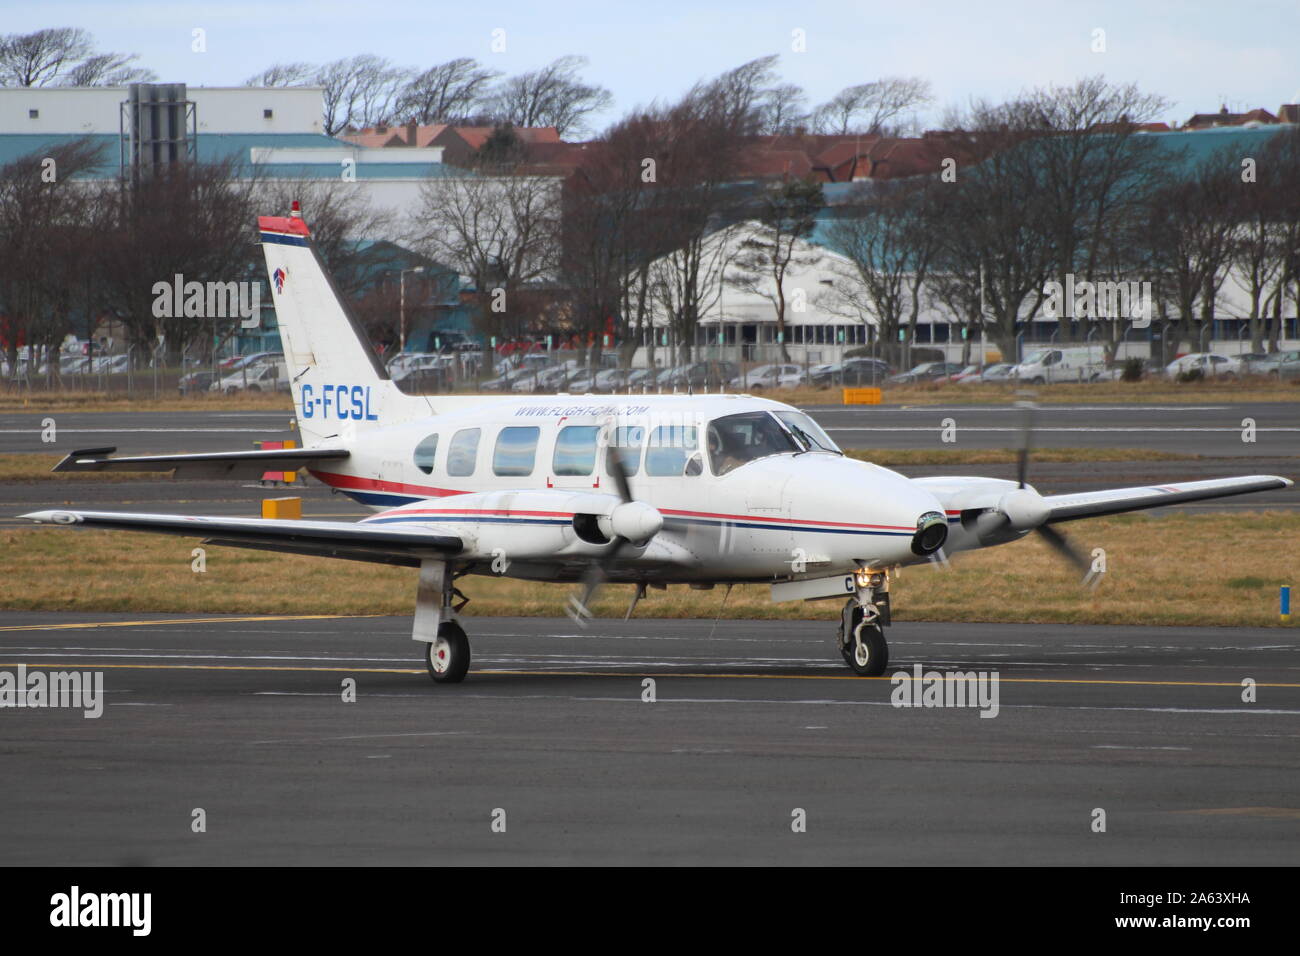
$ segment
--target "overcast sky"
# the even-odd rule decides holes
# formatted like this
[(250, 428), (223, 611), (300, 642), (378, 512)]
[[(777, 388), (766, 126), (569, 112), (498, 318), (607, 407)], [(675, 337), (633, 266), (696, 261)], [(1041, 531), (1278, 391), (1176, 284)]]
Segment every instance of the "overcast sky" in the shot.
[[(593, 124), (600, 128), (634, 105), (675, 98), (695, 81), (764, 54), (780, 53), (783, 77), (806, 88), (814, 105), (846, 86), (889, 75), (916, 75), (931, 80), (940, 106), (922, 118), (937, 121), (943, 105), (967, 102), (970, 97), (1004, 98), (1028, 87), (1070, 81), (1098, 72), (1115, 82), (1133, 82), (1176, 103), (1164, 119), (1181, 122), (1194, 112), (1261, 106), (1275, 112), (1280, 102), (1300, 102), (1300, 2), (1123, 1), (1119, 2), (990, 0), (958, 2), (887, 2), (724, 0), (537, 0), (493, 3), (341, 0), (203, 3), (174, 0), (45, 0), (34, 4), (0, 0), (0, 32), (22, 32), (52, 26), (80, 26), (93, 33), (101, 49), (142, 54), (140, 62), (166, 80), (206, 86), (236, 85), (274, 62), (327, 60), (368, 51), (402, 64), (423, 67), (467, 55), (508, 73), (523, 72), (570, 52), (590, 58), (585, 77), (612, 90), (617, 105)], [(206, 30), (206, 53), (191, 52), (193, 29)], [(492, 30), (505, 30), (506, 52), (491, 52)], [(806, 52), (792, 52), (792, 34), (798, 28), (806, 35)], [(1092, 52), (1095, 29), (1104, 30), (1105, 53)]]

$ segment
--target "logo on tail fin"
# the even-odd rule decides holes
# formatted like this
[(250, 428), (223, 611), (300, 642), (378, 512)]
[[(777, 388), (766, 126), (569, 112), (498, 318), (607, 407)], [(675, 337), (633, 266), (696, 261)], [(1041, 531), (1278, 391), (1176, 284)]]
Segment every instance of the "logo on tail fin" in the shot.
[(278, 267), (271, 276), (273, 280), (277, 294), (282, 292), (287, 276), (286, 270), (282, 267)]

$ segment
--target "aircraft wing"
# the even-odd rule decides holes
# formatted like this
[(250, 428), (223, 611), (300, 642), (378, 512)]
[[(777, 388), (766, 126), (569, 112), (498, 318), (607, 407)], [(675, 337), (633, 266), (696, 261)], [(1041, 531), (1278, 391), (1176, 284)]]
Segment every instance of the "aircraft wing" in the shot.
[(1059, 495), (1043, 496), (1042, 501), (1050, 510), (1045, 523), (1049, 524), (1120, 513), (1288, 487), (1293, 484), (1290, 480), (1276, 476), (1258, 475), (1187, 482), (1158, 486), (1136, 487)]
[(258, 450), (154, 456), (108, 457), (117, 449), (110, 447), (72, 451), (53, 468), (55, 472), (110, 471), (149, 472), (173, 472), (176, 478), (259, 478), (266, 472), (290, 472), (322, 462), (346, 459), (350, 454), (347, 449), (329, 449), (315, 448)]
[(456, 536), (436, 533), (430, 530), (404, 529), (330, 521), (269, 519), (59, 510), (46, 510), (20, 516), (36, 522), (70, 526), (137, 531), (197, 537), (210, 544), (419, 567), (422, 558), (454, 555), (463, 550), (462, 540)]

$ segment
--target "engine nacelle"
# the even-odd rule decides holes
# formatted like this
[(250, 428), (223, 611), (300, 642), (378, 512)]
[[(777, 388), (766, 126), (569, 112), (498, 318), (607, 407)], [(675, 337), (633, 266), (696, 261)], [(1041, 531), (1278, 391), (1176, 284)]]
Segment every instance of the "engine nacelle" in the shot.
[(615, 536), (627, 539), (634, 548), (643, 548), (662, 528), (663, 518), (656, 508), (641, 502), (623, 502), (619, 497), (608, 494), (555, 490), (471, 493), (411, 503), (370, 518), (366, 522), (399, 522), (406, 528), (427, 527), (432, 533), (449, 534), (462, 538), (465, 556), (486, 559), (527, 560), (571, 556), (595, 557), (605, 553)]

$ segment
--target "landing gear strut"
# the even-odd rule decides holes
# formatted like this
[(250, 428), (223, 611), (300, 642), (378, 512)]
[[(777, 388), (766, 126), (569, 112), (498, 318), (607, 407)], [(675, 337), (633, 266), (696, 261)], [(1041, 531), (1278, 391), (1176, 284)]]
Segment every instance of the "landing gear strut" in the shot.
[(446, 561), (426, 559), (421, 563), (412, 638), (425, 643), (425, 659), (430, 677), (435, 683), (458, 683), (464, 680), (470, 664), (471, 654), (468, 637), (456, 618), (453, 599), (457, 592), (453, 585), (453, 575)]
[(841, 655), (852, 670), (860, 676), (881, 676), (888, 664), (888, 648), (882, 628), (889, 623), (888, 579), (883, 573), (859, 572), (860, 585), (855, 595), (848, 600), (843, 608), (837, 638)]

